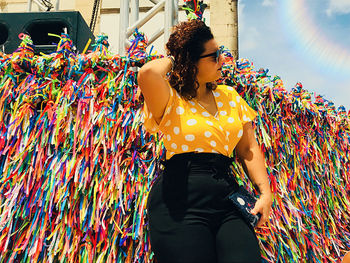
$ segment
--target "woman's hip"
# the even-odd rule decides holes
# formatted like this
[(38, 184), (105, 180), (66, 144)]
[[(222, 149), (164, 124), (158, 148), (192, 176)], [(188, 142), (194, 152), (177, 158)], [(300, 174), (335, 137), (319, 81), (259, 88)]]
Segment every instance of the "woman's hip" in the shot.
[(230, 169), (231, 159), (222, 155), (214, 154), (184, 154), (178, 155), (165, 162), (164, 169), (156, 180), (151, 189), (148, 200), (148, 208), (149, 212), (161, 209), (162, 210), (166, 209), (171, 211), (196, 212), (219, 212), (226, 209), (232, 209), (232, 206), (227, 197), (236, 183), (233, 177), (230, 173)]

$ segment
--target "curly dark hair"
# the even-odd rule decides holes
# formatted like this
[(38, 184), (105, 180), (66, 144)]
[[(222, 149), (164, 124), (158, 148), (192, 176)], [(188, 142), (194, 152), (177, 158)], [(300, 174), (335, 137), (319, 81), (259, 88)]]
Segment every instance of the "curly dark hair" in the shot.
[[(192, 21), (181, 22), (173, 28), (173, 32), (170, 36), (166, 45), (167, 55), (173, 56), (174, 60), (174, 67), (172, 72), (170, 73), (169, 80), (170, 85), (183, 97), (189, 100), (196, 97), (199, 86), (196, 76), (198, 71), (196, 64), (199, 60), (201, 54), (205, 51), (204, 44), (208, 41), (214, 38), (210, 29), (203, 21), (197, 20), (190, 20)], [(207, 88), (213, 91), (216, 87), (216, 83), (207, 83)]]

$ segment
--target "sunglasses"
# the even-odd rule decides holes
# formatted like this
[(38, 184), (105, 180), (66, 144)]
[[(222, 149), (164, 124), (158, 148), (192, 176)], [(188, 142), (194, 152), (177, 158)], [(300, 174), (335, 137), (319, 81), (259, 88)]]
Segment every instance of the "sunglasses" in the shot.
[(219, 49), (212, 53), (200, 56), (199, 58), (212, 57), (213, 57), (217, 64), (218, 62), (219, 64), (219, 58), (222, 53), (223, 50), (221, 46)]

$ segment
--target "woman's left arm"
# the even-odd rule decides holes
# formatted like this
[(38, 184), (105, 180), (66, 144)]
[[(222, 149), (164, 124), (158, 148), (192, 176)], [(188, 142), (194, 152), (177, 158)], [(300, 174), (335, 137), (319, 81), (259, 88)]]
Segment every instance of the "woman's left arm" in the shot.
[(263, 225), (268, 220), (270, 213), (272, 202), (272, 195), (271, 191), (268, 177), (266, 169), (264, 157), (256, 140), (254, 130), (250, 121), (243, 126), (243, 135), (236, 147), (236, 152), (244, 168), (253, 184), (257, 186), (260, 192), (260, 197), (251, 211), (252, 214), (260, 213), (262, 215), (260, 220), (257, 225), (258, 228)]

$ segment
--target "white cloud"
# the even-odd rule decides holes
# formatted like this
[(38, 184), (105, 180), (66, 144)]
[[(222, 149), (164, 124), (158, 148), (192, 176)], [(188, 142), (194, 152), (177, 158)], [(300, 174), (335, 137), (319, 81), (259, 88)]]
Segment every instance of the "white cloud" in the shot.
[(272, 6), (276, 4), (275, 0), (263, 0), (262, 6)]
[(328, 16), (332, 16), (334, 14), (345, 14), (350, 13), (350, 0), (329, 0), (329, 5), (326, 11), (326, 12)]

